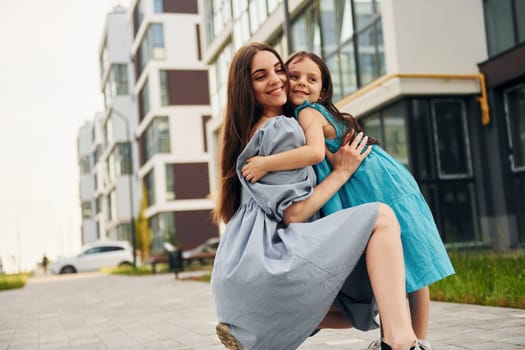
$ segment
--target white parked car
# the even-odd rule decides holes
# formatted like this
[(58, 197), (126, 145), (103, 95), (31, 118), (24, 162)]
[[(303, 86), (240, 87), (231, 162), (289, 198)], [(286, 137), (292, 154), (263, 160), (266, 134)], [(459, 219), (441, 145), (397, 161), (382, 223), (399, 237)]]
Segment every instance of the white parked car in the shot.
[(49, 266), (50, 271), (54, 274), (77, 273), (77, 272), (96, 271), (104, 267), (131, 266), (133, 261), (132, 249), (130, 245), (127, 241), (99, 241), (84, 245), (79, 254), (73, 257), (63, 258), (51, 263)]

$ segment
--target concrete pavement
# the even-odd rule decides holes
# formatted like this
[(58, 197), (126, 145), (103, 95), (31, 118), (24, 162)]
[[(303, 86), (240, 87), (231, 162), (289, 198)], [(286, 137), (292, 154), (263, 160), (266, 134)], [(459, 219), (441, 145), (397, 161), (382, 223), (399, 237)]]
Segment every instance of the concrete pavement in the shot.
[[(209, 283), (175, 280), (173, 273), (139, 277), (119, 276), (92, 273), (65, 276), (45, 276), (32, 278), (23, 289), (0, 292), (0, 350), (6, 350), (127, 349), (215, 350), (224, 349), (215, 336), (216, 316)], [(429, 338), (435, 350), (481, 349), (525, 349), (525, 310), (432, 302)], [(364, 332), (353, 330), (323, 330), (317, 335), (309, 339), (301, 346), (299, 350), (354, 350), (365, 349), (378, 335), (378, 331)]]

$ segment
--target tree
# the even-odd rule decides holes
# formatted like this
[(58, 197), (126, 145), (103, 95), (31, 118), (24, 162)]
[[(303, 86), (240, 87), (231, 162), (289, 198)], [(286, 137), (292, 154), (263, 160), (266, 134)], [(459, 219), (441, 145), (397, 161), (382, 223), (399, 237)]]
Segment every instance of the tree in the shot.
[(151, 229), (149, 228), (148, 219), (145, 213), (148, 207), (148, 195), (146, 186), (142, 186), (142, 194), (140, 210), (137, 218), (135, 222), (137, 243), (139, 251), (141, 256), (141, 260), (144, 261), (149, 257), (151, 248), (151, 242), (152, 238)]

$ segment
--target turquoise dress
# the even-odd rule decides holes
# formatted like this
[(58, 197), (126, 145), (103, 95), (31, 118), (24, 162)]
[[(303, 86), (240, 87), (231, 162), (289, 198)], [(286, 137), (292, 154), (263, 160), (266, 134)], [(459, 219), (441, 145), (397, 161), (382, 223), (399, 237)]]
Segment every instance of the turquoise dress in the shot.
[[(372, 150), (349, 180), (325, 205), (322, 209), (323, 215), (329, 215), (343, 209), (370, 202), (381, 202), (387, 204), (393, 209), (400, 224), (406, 271), (406, 289), (408, 293), (415, 291), (454, 273), (454, 269), (444, 246), (431, 212), (414, 178), (404, 165), (399, 162), (377, 145), (373, 145)], [(339, 147), (344, 131), (342, 127), (325, 107), (316, 103), (312, 104), (306, 101), (301, 106), (297, 107), (295, 113), (297, 118), (302, 109), (309, 107), (316, 109), (333, 125), (336, 131), (336, 138), (324, 140), (330, 152), (336, 152)], [(314, 166), (315, 171), (319, 182), (323, 181), (331, 171), (331, 167), (326, 159)]]

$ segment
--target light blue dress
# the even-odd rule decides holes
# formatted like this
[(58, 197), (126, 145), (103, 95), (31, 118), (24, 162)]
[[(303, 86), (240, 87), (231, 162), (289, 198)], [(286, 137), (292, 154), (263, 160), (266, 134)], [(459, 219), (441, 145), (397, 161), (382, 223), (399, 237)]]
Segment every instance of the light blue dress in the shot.
[(215, 259), (211, 283), (219, 321), (229, 324), (233, 333), (248, 350), (294, 350), (314, 331), (334, 302), (355, 327), (362, 330), (369, 330), (378, 326), (374, 318), (378, 313), (365, 266), (364, 252), (377, 216), (379, 203), (371, 203), (343, 210), (321, 219), (313, 218), (305, 223), (296, 223), (285, 226), (282, 222), (284, 209), (293, 203), (309, 197), (316, 183), (313, 167), (269, 173), (255, 184), (247, 182), (240, 172), (247, 159), (256, 155), (268, 155), (285, 151), (305, 144), (304, 134), (296, 119), (279, 116), (269, 121), (256, 132), (237, 160), (237, 173), (242, 185), (241, 205), (227, 224)]
[[(454, 273), (454, 269), (441, 239), (431, 211), (414, 178), (404, 165), (399, 162), (377, 145), (373, 145), (372, 150), (349, 180), (325, 205), (322, 209), (323, 215), (328, 215), (343, 209), (370, 202), (381, 202), (387, 204), (393, 209), (400, 224), (406, 271), (406, 292), (413, 292)], [(337, 121), (325, 107), (316, 103), (312, 104), (306, 101), (301, 106), (297, 107), (295, 112), (297, 117), (302, 109), (309, 107), (318, 110), (334, 127), (336, 131), (336, 138), (324, 140), (330, 152), (336, 152), (339, 147), (343, 133), (343, 129)], [(331, 167), (326, 159), (314, 166), (319, 181), (323, 180), (331, 171)]]

